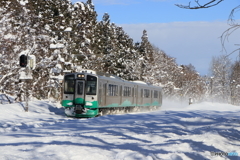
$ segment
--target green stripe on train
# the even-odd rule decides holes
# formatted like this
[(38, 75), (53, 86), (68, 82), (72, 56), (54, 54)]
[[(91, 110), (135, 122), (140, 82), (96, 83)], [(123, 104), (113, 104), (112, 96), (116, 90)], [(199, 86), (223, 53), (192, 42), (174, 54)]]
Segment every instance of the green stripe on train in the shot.
[(61, 106), (68, 107), (73, 107), (73, 101), (71, 100), (62, 100), (61, 104), (63, 105)]
[(85, 100), (82, 98), (76, 98), (74, 101), (75, 104), (84, 104)]
[(131, 107), (138, 106), (161, 106), (161, 104), (157, 101), (152, 102), (154, 103), (150, 103), (140, 104), (142, 105), (138, 104), (132, 103), (128, 100), (125, 101), (121, 104), (117, 103), (113, 103), (106, 106), (101, 106), (104, 107), (128, 107), (133, 106)]
[(85, 108), (98, 108), (98, 101), (86, 101), (85, 104)]

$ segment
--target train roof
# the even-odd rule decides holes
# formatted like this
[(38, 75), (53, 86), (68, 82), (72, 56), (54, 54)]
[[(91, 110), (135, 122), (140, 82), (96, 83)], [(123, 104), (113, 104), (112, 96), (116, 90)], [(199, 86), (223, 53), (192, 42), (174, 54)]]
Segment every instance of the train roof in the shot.
[(159, 86), (155, 86), (149, 83), (148, 83), (141, 81), (128, 81), (121, 78), (117, 76), (110, 74), (99, 72), (91, 70), (87, 70), (85, 71), (74, 73), (71, 74), (78, 74), (82, 73), (95, 76), (99, 77), (101, 79), (112, 81), (123, 83), (136, 85), (141, 86), (146, 86), (154, 88), (162, 88)]

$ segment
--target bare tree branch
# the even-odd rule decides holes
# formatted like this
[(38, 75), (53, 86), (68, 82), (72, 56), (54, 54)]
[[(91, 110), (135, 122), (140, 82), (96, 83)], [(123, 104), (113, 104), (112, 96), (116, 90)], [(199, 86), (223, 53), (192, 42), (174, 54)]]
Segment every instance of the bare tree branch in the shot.
[[(229, 36), (234, 32), (240, 28), (240, 24), (234, 24), (236, 25), (231, 25), (233, 26), (224, 31), (220, 38), (221, 38), (221, 42), (223, 50), (227, 53), (225, 46), (225, 42), (228, 41)], [(233, 51), (227, 55), (226, 56), (226, 57), (230, 55), (238, 50), (239, 50), (239, 48)]]
[(237, 49), (236, 49), (224, 57), (227, 57), (231, 55), (233, 53), (240, 50), (239, 48)]
[(212, 0), (207, 3), (206, 3), (202, 5), (199, 3), (199, 0), (195, 0), (195, 2), (197, 5), (198, 6), (193, 6), (192, 8), (191, 3), (190, 1), (189, 4), (190, 5), (175, 4), (177, 6), (181, 8), (188, 9), (194, 9), (209, 8), (215, 6), (224, 1), (225, 0)]
[[(221, 38), (221, 40), (222, 50), (227, 53), (226, 47), (225, 46), (225, 42), (228, 41), (230, 35), (237, 30), (240, 29), (240, 23), (236, 22), (235, 17), (234, 19), (234, 14), (239, 11), (240, 11), (240, 5), (236, 6), (238, 7), (233, 8), (230, 14), (228, 19), (228, 23), (230, 26), (230, 28), (229, 28), (223, 32), (220, 38)], [(225, 0), (208, 0), (210, 1), (202, 5), (199, 2), (199, 0), (195, 0), (196, 6), (192, 6), (190, 1), (188, 5), (176, 4), (175, 5), (181, 8), (186, 9), (196, 9), (209, 8), (215, 6), (224, 1)], [(225, 56), (227, 57), (237, 51), (240, 50), (240, 48), (239, 48), (237, 49), (236, 49), (230, 53)]]
[(240, 5), (238, 6), (233, 9), (232, 10), (229, 16), (228, 20), (228, 24), (231, 26), (234, 26), (239, 24), (235, 23), (234, 14), (235, 13), (238, 11), (240, 11)]

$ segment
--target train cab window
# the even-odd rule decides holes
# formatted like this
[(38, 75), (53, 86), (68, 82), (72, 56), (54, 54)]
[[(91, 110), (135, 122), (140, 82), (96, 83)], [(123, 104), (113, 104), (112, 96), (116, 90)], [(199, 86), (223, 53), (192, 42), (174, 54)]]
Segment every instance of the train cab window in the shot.
[(78, 95), (82, 95), (83, 93), (83, 82), (78, 82), (77, 87), (77, 93)]
[(91, 76), (92, 75), (87, 75), (86, 91), (86, 95), (96, 95), (97, 85), (97, 77)]
[(74, 82), (74, 75), (66, 75), (64, 78), (64, 94), (74, 94), (74, 85), (75, 87)]

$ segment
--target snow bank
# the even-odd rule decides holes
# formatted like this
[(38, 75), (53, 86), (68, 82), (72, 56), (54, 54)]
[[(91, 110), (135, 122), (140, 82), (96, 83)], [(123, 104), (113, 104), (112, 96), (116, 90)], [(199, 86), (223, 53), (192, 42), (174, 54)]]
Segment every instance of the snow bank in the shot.
[(204, 102), (199, 104), (188, 105), (183, 103), (178, 103), (171, 101), (165, 101), (161, 111), (142, 113), (136, 113), (120, 115), (110, 115), (88, 119), (78, 119), (65, 117), (63, 109), (59, 104), (54, 104), (47, 101), (34, 101), (29, 103), (29, 112), (24, 112), (24, 107), (22, 103), (0, 105), (1, 110), (0, 115), (0, 159), (4, 160), (27, 159), (54, 159), (63, 160), (67, 159), (74, 160), (114, 160), (158, 160), (198, 160), (202, 159), (221, 160), (229, 159), (236, 160), (240, 158), (239, 156), (214, 156), (210, 153), (228, 153), (232, 152), (240, 154), (240, 148), (239, 144), (240, 136), (240, 109), (233, 105)]
[(209, 102), (205, 102), (197, 103), (189, 105), (187, 101), (179, 101), (166, 99), (164, 100), (163, 101), (163, 105), (162, 110), (166, 110), (183, 111), (201, 110), (218, 111), (236, 111), (240, 110), (240, 106), (236, 106), (229, 104), (218, 103), (214, 102), (215, 103)]

